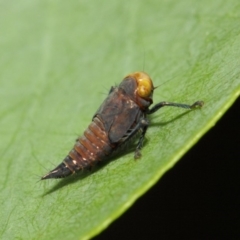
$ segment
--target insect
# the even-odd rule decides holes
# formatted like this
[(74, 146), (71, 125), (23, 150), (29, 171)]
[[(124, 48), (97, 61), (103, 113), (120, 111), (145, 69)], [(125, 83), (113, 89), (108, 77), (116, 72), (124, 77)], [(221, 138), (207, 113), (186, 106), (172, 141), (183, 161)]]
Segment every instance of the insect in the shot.
[(147, 116), (157, 111), (164, 106), (170, 106), (188, 109), (193, 109), (202, 107), (204, 103), (203, 101), (198, 101), (191, 105), (169, 102), (159, 102), (151, 108), (148, 107), (154, 102), (152, 100), (154, 88), (152, 81), (149, 75), (143, 72), (135, 72), (125, 77), (119, 85), (111, 88), (107, 97), (94, 115), (91, 123), (83, 134), (83, 136), (78, 138), (73, 148), (65, 158), (61, 164), (41, 178), (41, 180), (53, 178), (63, 178), (85, 169), (89, 169), (97, 163), (106, 159), (123, 149), (129, 142), (137, 140), (134, 158), (137, 159), (141, 157), (141, 151), (145, 134), (149, 125), (149, 122)]

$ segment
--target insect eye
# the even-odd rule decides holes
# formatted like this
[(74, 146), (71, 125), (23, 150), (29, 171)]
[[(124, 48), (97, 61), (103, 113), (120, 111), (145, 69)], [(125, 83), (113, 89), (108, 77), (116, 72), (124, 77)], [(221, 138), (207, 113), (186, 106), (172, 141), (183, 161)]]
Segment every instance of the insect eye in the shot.
[(152, 84), (150, 79), (138, 79), (137, 82), (138, 82), (137, 93), (139, 96), (145, 98), (150, 96), (152, 92), (153, 88), (152, 90)]

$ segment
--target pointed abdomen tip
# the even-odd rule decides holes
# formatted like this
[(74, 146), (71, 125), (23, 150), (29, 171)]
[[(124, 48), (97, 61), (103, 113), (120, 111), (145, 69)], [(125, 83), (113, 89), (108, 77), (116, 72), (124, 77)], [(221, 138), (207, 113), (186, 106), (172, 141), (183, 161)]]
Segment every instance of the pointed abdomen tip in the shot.
[(42, 177), (41, 176), (41, 180), (49, 179), (54, 178), (64, 178), (74, 173), (72, 172), (63, 162), (54, 169)]

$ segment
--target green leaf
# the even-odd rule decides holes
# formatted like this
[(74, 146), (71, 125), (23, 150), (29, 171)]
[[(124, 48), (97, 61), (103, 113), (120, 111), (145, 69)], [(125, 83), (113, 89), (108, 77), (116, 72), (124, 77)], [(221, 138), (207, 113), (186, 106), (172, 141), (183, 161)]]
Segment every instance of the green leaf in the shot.
[[(128, 208), (154, 184), (158, 181), (205, 132), (212, 127), (237, 98), (240, 92), (240, 36), (239, 23), (240, 5), (237, 0), (221, 1), (160, 1), (156, 0), (144, 1), (131, 0), (125, 1), (38, 1), (1, 1), (0, 50), (1, 54), (0, 65), (0, 135), (1, 170), (0, 181), (1, 220), (0, 231), (1, 239), (87, 239), (99, 233)], [(38, 182), (39, 178), (62, 161), (72, 147), (77, 136), (83, 132), (91, 121), (92, 116), (106, 96), (110, 86), (120, 82), (126, 74), (143, 69), (150, 74), (157, 88), (154, 94), (154, 103), (164, 100), (191, 104), (197, 100), (203, 100), (206, 104), (201, 110), (189, 111), (173, 108), (162, 109), (153, 116), (142, 153), (143, 157), (138, 161), (133, 161), (133, 152), (128, 152), (96, 169), (92, 173), (66, 179)]]

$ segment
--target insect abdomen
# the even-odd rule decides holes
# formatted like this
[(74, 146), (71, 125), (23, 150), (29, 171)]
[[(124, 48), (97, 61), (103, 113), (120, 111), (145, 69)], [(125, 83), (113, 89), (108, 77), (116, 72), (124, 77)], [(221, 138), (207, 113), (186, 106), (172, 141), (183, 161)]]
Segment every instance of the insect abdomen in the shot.
[(98, 117), (95, 117), (92, 122), (85, 131), (83, 136), (77, 139), (73, 149), (69, 153), (60, 165), (51, 171), (46, 175), (42, 177), (42, 179), (55, 178), (63, 178), (75, 173), (81, 170), (85, 169), (89, 169), (93, 166), (98, 162), (102, 160), (106, 157), (112, 153), (112, 147), (109, 141), (106, 131), (104, 131), (104, 127), (102, 122), (100, 121)]

